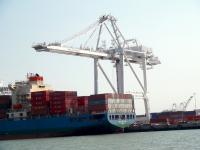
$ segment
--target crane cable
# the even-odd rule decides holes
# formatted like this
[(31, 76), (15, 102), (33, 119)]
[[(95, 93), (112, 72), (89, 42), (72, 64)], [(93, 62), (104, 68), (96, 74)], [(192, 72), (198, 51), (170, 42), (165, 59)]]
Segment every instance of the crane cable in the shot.
[(66, 39), (61, 41), (61, 43), (60, 41), (61, 45), (65, 45), (68, 41), (74, 40), (73, 39), (86, 33), (90, 30), (96, 26), (98, 26), (103, 23), (107, 20), (111, 19), (109, 18), (110, 16), (109, 15), (107, 16), (103, 15), (105, 16), (103, 16), (100, 18), (98, 18), (100, 19), (96, 21), (92, 24), (88, 26), (88, 27), (81, 31), (77, 33)]
[(88, 26), (88, 27), (81, 31), (77, 33), (66, 39), (62, 41), (61, 40), (62, 45), (64, 45), (68, 42), (79, 36), (80, 36), (86, 33), (93, 28), (99, 24), (99, 21), (97, 21), (92, 24)]
[(86, 46), (89, 41), (93, 36), (95, 32), (97, 29), (97, 27), (95, 27), (95, 28), (92, 32), (89, 37), (85, 42), (83, 48), (86, 48)]

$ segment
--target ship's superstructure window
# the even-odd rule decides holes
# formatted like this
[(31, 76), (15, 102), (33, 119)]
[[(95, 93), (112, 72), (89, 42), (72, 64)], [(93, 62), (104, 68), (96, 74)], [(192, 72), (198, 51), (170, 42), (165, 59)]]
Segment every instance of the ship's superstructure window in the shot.
[(115, 115), (115, 119), (118, 120), (119, 119), (119, 115)]
[(115, 118), (113, 114), (112, 116), (112, 120), (116, 119)]
[(125, 119), (125, 115), (121, 115), (121, 119), (124, 120)]

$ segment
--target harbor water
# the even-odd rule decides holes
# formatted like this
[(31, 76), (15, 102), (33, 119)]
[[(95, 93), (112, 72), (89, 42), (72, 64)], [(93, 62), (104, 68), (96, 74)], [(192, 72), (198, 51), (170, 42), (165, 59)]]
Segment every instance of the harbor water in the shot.
[(90, 136), (77, 136), (69, 137), (49, 138), (21, 140), (16, 140), (0, 141), (0, 150), (183, 150), (181, 149), (190, 150), (200, 150), (200, 144), (199, 140), (200, 134), (200, 130), (195, 130), (168, 131), (150, 132), (142, 132), (134, 133), (114, 134), (100, 135)]

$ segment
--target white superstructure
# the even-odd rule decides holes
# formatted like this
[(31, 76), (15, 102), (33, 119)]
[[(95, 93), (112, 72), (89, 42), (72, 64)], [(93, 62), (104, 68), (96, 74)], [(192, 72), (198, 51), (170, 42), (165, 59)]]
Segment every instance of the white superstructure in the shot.
[(0, 81), (0, 95), (11, 95), (12, 94), (11, 90), (7, 87), (6, 87), (3, 85), (3, 81)]
[(31, 92), (40, 91), (52, 90), (50, 89), (52, 88), (48, 85), (45, 85), (43, 82), (43, 77), (37, 74), (30, 73), (28, 74), (27, 75), (27, 80), (25, 81), (18, 81), (13, 84), (14, 85), (10, 84), (9, 87), (12, 91), (12, 104), (15, 104), (20, 103), (25, 105), (23, 106), (28, 106), (28, 105), (30, 102), (31, 96)]

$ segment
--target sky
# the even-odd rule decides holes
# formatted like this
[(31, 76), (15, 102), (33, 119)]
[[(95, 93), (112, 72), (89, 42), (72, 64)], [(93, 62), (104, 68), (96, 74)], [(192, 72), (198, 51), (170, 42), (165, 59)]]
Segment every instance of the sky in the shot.
[[(45, 82), (57, 90), (77, 90), (79, 95), (88, 95), (93, 94), (93, 59), (48, 53), (37, 53), (31, 47), (34, 42), (52, 42), (62, 40), (80, 31), (95, 21), (101, 16), (105, 14), (110, 14), (117, 18), (117, 23), (121, 31), (126, 38), (135, 38), (143, 45), (152, 48), (155, 55), (159, 57), (161, 64), (147, 71), (148, 85), (148, 93), (150, 104), (151, 112), (161, 111), (172, 108), (173, 103), (179, 104), (186, 101), (195, 91), (196, 94), (197, 108), (200, 108), (200, 1), (196, 0), (170, 0), (166, 1), (154, 0), (84, 0), (28, 0), (0, 0), (0, 56), (1, 60), (0, 67), (0, 80), (3, 80), (5, 84), (12, 83), (18, 80), (25, 80), (27, 72), (38, 73), (44, 76)], [(127, 67), (125, 70), (125, 91), (141, 91), (136, 81)], [(102, 65), (113, 82), (115, 78), (115, 69), (109, 61), (102, 62)], [(100, 92), (111, 92), (110, 87), (100, 73)], [(137, 114), (142, 114), (144, 111), (143, 100), (135, 100)], [(138, 66), (133, 65), (142, 80), (141, 71)], [(188, 109), (194, 109), (194, 100), (192, 100)]]

